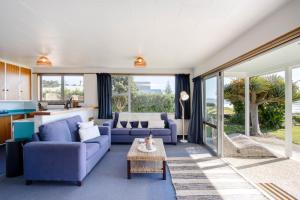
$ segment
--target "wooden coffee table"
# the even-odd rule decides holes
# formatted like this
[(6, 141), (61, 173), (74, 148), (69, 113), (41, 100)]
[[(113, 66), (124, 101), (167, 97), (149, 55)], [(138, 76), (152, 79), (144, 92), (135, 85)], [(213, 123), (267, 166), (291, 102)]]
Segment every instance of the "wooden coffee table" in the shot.
[(157, 138), (153, 139), (154, 141), (154, 146), (158, 149), (154, 152), (148, 153), (140, 152), (137, 148), (140, 143), (139, 142), (139, 138), (136, 138), (133, 143), (127, 155), (127, 173), (128, 179), (131, 179), (131, 174), (134, 173), (162, 173), (163, 175), (163, 180), (166, 180), (166, 154), (164, 146), (163, 141), (161, 138)]

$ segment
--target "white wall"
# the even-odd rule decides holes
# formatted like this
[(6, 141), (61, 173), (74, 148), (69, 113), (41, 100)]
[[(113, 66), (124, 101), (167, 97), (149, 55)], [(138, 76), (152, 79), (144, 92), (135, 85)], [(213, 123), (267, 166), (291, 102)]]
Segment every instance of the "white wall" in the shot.
[(96, 74), (84, 74), (84, 104), (87, 106), (92, 106), (96, 107), (98, 104), (97, 87), (97, 79)]
[[(202, 74), (223, 64), (266, 43), (296, 28), (300, 26), (300, 0), (293, 0), (287, 4), (283, 7), (269, 16), (246, 32), (241, 36), (233, 41), (231, 44), (220, 51), (213, 56), (202, 63), (194, 69), (194, 75), (197, 76)], [(230, 31), (229, 29), (225, 31)]]
[(39, 85), (38, 87), (39, 82), (38, 84), (38, 78), (37, 74), (32, 74), (32, 88), (31, 86), (32, 90), (32, 100), (36, 102), (38, 101)]
[(33, 72), (36, 73), (115, 73), (136, 74), (170, 74), (187, 73), (191, 73), (193, 72), (192, 68), (181, 69), (177, 69), (161, 68), (162, 69), (148, 67), (144, 68), (133, 68), (135, 67), (129, 68), (113, 68), (93, 67), (75, 67), (77, 68), (69, 67), (58, 67), (54, 66), (52, 67), (37, 67), (33, 68)]
[(36, 109), (36, 103), (32, 101), (0, 101), (0, 110), (15, 110), (32, 109)]

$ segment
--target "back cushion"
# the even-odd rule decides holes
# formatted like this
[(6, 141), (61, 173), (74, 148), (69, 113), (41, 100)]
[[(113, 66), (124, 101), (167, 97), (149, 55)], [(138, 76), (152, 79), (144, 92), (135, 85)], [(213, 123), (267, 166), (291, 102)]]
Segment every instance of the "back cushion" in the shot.
[(76, 116), (68, 118), (66, 120), (67, 123), (71, 134), (71, 138), (73, 142), (80, 141), (78, 130), (79, 130), (78, 122), (82, 122), (81, 116), (77, 115)]
[(41, 141), (58, 141), (65, 142), (72, 141), (71, 136), (71, 134), (67, 123), (66, 120), (62, 120), (54, 122), (46, 124), (45, 124), (39, 127), (39, 136)]
[(165, 124), (163, 120), (152, 120), (150, 121), (149, 122), (149, 123), (148, 127), (151, 128), (165, 128)]

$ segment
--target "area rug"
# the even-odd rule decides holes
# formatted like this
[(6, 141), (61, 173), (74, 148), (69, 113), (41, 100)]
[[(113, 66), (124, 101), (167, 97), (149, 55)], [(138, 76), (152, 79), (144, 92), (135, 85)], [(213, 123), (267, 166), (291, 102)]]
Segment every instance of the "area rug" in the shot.
[(168, 157), (168, 165), (172, 180), (173, 185), (176, 192), (176, 196), (178, 200), (192, 200), (205, 199), (209, 200), (234, 199), (245, 200), (249, 199), (254, 200), (267, 199), (261, 191), (248, 182), (222, 160), (216, 157), (208, 156), (196, 157)]

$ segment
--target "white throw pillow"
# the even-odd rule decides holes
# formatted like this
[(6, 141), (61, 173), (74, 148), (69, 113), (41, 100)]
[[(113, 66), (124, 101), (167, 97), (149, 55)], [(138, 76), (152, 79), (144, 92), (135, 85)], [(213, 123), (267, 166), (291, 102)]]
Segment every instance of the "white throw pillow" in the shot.
[(148, 126), (150, 128), (164, 128), (165, 127), (164, 120), (150, 120)]
[(85, 128), (80, 128), (79, 130), (79, 134), (81, 142), (95, 138), (100, 136), (100, 134), (98, 126), (91, 126), (93, 127)]
[(79, 129), (80, 128), (84, 128), (82, 129), (93, 127), (94, 125), (94, 121), (92, 120), (93, 121), (85, 122), (78, 122)]
[[(128, 115), (127, 117), (125, 113), (119, 113), (119, 120), (118, 118), (117, 128), (123, 128), (121, 124), (119, 123), (122, 121), (128, 121)], [(128, 126), (129, 121), (127, 124), (127, 128)]]

